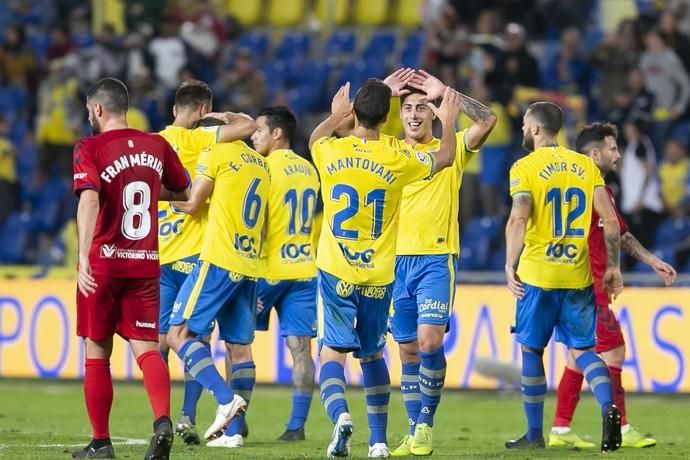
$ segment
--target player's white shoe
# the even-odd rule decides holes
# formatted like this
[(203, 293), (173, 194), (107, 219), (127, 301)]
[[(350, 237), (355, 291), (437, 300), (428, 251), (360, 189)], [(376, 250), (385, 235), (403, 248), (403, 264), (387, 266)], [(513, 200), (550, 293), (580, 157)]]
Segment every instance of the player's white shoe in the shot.
[(369, 447), (368, 456), (370, 458), (387, 458), (391, 455), (388, 446), (384, 443), (376, 443)]
[(219, 405), (216, 412), (216, 416), (214, 421), (206, 431), (204, 437), (208, 440), (216, 438), (222, 435), (224, 430), (233, 418), (246, 411), (247, 403), (241, 396), (235, 394), (233, 399), (230, 403), (223, 405)]
[(206, 443), (206, 447), (215, 447), (234, 448), (238, 448), (244, 446), (243, 438), (241, 434), (237, 434), (230, 436), (224, 434), (220, 437), (212, 440)]
[(350, 414), (346, 412), (340, 415), (335, 425), (333, 432), (331, 441), (327, 449), (327, 455), (329, 458), (338, 457), (345, 457), (349, 456), (350, 452), (351, 437), (354, 429)]

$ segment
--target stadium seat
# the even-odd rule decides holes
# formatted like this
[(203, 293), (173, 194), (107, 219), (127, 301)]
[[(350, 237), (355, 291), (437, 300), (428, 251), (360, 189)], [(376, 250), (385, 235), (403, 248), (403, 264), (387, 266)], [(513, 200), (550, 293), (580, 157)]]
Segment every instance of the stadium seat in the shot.
[(29, 236), (25, 219), (18, 213), (13, 213), (8, 218), (4, 225), (0, 227), (0, 260), (2, 263), (15, 264), (21, 263), (25, 261), (25, 254)]
[(48, 49), (51, 43), (50, 35), (46, 33), (36, 31), (27, 35), (27, 40), (31, 49), (35, 55), (40, 61), (44, 60)]
[(304, 97), (306, 98), (307, 110), (314, 111), (327, 110), (330, 103), (328, 88), (328, 84), (333, 68), (333, 66), (327, 62), (321, 61), (304, 63), (297, 68), (298, 72), (291, 71), (291, 82), (297, 87), (304, 90)]
[(690, 237), (690, 220), (686, 218), (681, 218), (677, 219), (667, 219), (658, 226), (656, 233), (654, 246), (659, 248), (675, 244)]
[(384, 78), (384, 63), (382, 62), (375, 63), (360, 59), (352, 62), (344, 67), (335, 87), (329, 94), (334, 94), (337, 89), (349, 81), (350, 83), (350, 94), (353, 95), (362, 85), (368, 78)]
[(424, 47), (424, 33), (414, 33), (407, 38), (403, 47), (400, 58), (400, 63), (402, 67), (419, 68)]
[(270, 39), (267, 33), (256, 31), (252, 31), (241, 36), (237, 43), (238, 48), (245, 48), (250, 50), (256, 62), (262, 62), (265, 58), (268, 52), (270, 44)]
[(263, 73), (267, 84), (267, 100), (272, 100), (275, 95), (286, 87), (289, 75), (289, 70), (287, 64), (281, 60), (275, 60), (267, 63), (261, 67)]
[(354, 53), (357, 45), (357, 37), (353, 31), (339, 31), (333, 33), (327, 40), (324, 47), (324, 55), (327, 57), (331, 57), (335, 55), (348, 54)]
[(422, 16), (421, 11), (424, 0), (398, 0), (395, 17), (395, 23), (401, 26), (411, 28), (418, 27), (421, 23)]
[(484, 270), (489, 269), (491, 264), (492, 248), (498, 236), (500, 228), (500, 224), (497, 219), (486, 217), (474, 218), (469, 221), (463, 230), (461, 238), (462, 248), (459, 262), (459, 266), (467, 270)]
[[(347, 21), (350, 3), (350, 0), (316, 0), (315, 8), (316, 16), (322, 24), (342, 25)], [(332, 12), (329, 8), (332, 3), (335, 7)]]
[(267, 22), (274, 26), (295, 26), (302, 22), (305, 15), (305, 0), (269, 0), (269, 4), (267, 10)]
[(278, 46), (275, 53), (276, 58), (289, 61), (297, 59), (303, 59), (307, 57), (310, 51), (312, 41), (312, 37), (308, 32), (293, 31), (285, 34), (281, 42)]
[(367, 56), (383, 58), (392, 53), (395, 48), (397, 36), (394, 32), (374, 32), (371, 36), (363, 52), (363, 57), (369, 57)]
[(74, 33), (71, 35), (71, 39), (75, 46), (82, 49), (92, 46), (95, 42), (93, 35), (87, 31), (85, 32)]
[(354, 13), (354, 22), (359, 25), (366, 26), (377, 26), (383, 24), (387, 21), (389, 14), (389, 0), (355, 0)]
[(255, 25), (260, 22), (264, 9), (263, 0), (255, 0), (251, 1), (241, 0), (227, 0), (227, 11), (228, 15), (236, 18), (242, 25), (249, 26)]

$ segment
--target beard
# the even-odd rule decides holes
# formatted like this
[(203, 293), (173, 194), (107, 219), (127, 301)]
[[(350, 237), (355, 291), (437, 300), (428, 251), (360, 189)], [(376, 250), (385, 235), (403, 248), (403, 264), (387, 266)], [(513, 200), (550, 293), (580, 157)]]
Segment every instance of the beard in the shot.
[(96, 118), (93, 118), (93, 122), (90, 123), (91, 129), (93, 135), (97, 135), (101, 133), (102, 132), (102, 128), (100, 124)]
[(530, 152), (534, 150), (534, 139), (531, 133), (526, 133), (523, 137), (522, 147), (526, 150)]

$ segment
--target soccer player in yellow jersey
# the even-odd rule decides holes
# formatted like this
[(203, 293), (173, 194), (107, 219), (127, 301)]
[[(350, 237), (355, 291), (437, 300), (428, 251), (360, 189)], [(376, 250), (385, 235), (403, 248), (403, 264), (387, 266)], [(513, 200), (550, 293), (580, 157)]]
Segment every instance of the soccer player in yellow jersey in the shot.
[[(453, 89), (446, 89), (441, 106), (428, 105), (441, 120), (443, 132), (439, 149), (434, 153), (418, 152), (403, 147), (396, 139), (379, 134), (390, 108), (391, 88), (379, 80), (371, 79), (366, 81), (356, 94), (353, 105), (349, 100), (349, 83), (342, 87), (334, 97), (330, 116), (315, 129), (310, 140), (313, 158), (321, 179), (324, 208), (324, 220), (317, 257), (318, 277), (318, 333), (321, 366), (320, 377), (322, 403), (335, 426), (327, 452), (328, 457), (349, 455), (353, 426), (345, 398), (344, 364), (347, 353), (351, 352), (361, 362), (369, 426), (369, 457), (384, 458), (390, 456), (386, 436), (388, 404), (390, 396), (390, 380), (387, 367), (383, 357), (395, 264), (395, 246), (399, 222), (398, 217), (403, 186), (429, 177), (453, 164), (456, 151), (455, 123), (460, 107), (460, 97)], [(352, 135), (339, 139), (330, 137), (335, 130), (354, 110), (355, 125)]]
[[(201, 151), (219, 142), (229, 142), (249, 137), (256, 128), (255, 122), (249, 117), (230, 113), (218, 114), (210, 113), (212, 102), (212, 93), (207, 84), (197, 80), (188, 80), (176, 90), (173, 112), (175, 118), (172, 125), (168, 126), (158, 134), (164, 137), (177, 153), (183, 165), (193, 180), (197, 161)], [(174, 301), (183, 283), (195, 264), (202, 246), (204, 226), (206, 221), (208, 208), (204, 206), (193, 216), (187, 216), (166, 202), (160, 202), (158, 206), (159, 228), (159, 246), (161, 269), (161, 301), (159, 327), (159, 347), (167, 364), (169, 350), (166, 339), (169, 328), (169, 320)], [(203, 389), (192, 377), (185, 375), (184, 399), (180, 417), (176, 425), (176, 431), (187, 444), (200, 444), (195, 428), (196, 406)], [(210, 114), (223, 119), (225, 124), (221, 126), (196, 127), (200, 120)]]
[(317, 171), (309, 162), (290, 149), (290, 142), (295, 133), (297, 124), (295, 117), (286, 107), (269, 107), (260, 111), (256, 120), (258, 127), (252, 137), (255, 149), (266, 158), (271, 178), (267, 212), (267, 224), (261, 254), (262, 278), (258, 281), (257, 330), (268, 330), (270, 312), (274, 307), (280, 320), (280, 334), (284, 337), (293, 359), (292, 378), (293, 382), (292, 411), (286, 430), (278, 439), (285, 441), (305, 440), (304, 427), (312, 398), (314, 383), (314, 368), (311, 355), (311, 338), (316, 336), (316, 276), (315, 253), (312, 243), (312, 228), (317, 195), (320, 187)]
[(606, 452), (618, 449), (621, 444), (621, 413), (614, 403), (609, 373), (605, 363), (595, 352), (596, 307), (588, 250), (588, 237), (593, 208), (602, 219), (607, 256), (607, 265), (603, 280), (603, 290), (610, 296), (618, 296), (623, 287), (620, 269), (620, 234), (619, 223), (598, 167), (591, 158), (556, 145), (556, 137), (563, 124), (562, 110), (552, 102), (538, 102), (530, 105), (523, 119), (523, 147), (531, 153), (516, 162), (510, 170), (510, 191), (513, 203), (506, 229), (506, 275), (509, 289), (517, 299), (516, 316), (512, 330), (522, 348), (522, 391), (528, 431), (521, 439), (506, 442), (506, 448), (544, 448), (543, 427), (543, 406), (547, 389), (542, 356), (555, 328), (556, 340), (566, 345), (572, 358), (580, 368), (601, 407), (603, 420), (601, 451)]
[[(469, 97), (461, 94), (462, 110), (474, 123), (456, 134), (456, 154), (454, 164), (428, 180), (419, 181), (406, 186), (403, 190), (400, 212), (401, 225), (397, 239), (395, 281), (393, 287), (393, 312), (390, 318), (390, 329), (399, 349), (402, 366), (401, 388), (409, 422), (409, 435), (404, 437), (399, 447), (392, 452), (392, 456), (431, 455), (433, 418), (440, 401), (446, 370), (443, 339), (448, 327), (454, 297), (456, 264), (459, 252), (458, 195), (465, 165), (478, 151), (496, 123), (496, 116), (489, 108)], [(425, 102), (443, 96), (446, 86), (438, 79), (422, 70), (414, 74), (400, 98), (401, 105), (400, 114), (405, 136), (403, 145), (411, 150), (426, 152), (437, 150), (441, 141), (432, 135), (432, 123), (435, 116)], [(404, 83), (394, 73), (386, 81), (391, 85)]]
[[(210, 207), (199, 260), (185, 281), (175, 301), (171, 317), (168, 342), (185, 364), (185, 370), (216, 398), (218, 405), (215, 420), (205, 433), (205, 439), (214, 439), (209, 445), (215, 447), (238, 447), (242, 445), (241, 425), (242, 416), (230, 423), (235, 417), (244, 413), (255, 382), (255, 369), (250, 346), (254, 338), (256, 299), (256, 279), (260, 274), (259, 260), (270, 178), (266, 161), (257, 153), (241, 141), (217, 144), (203, 151), (199, 158), (190, 199), (186, 202), (173, 202), (176, 208), (194, 216), (210, 199)], [(211, 333), (216, 323), (219, 329), (219, 336), (225, 343), (233, 364), (231, 388), (227, 384), (214, 365), (210, 349), (201, 340)]]

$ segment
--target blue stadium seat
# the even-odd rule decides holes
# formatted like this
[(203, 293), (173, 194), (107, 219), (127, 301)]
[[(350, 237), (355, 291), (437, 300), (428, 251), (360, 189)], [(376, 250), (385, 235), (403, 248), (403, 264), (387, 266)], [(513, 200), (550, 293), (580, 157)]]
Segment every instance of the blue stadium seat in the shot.
[(344, 54), (351, 54), (355, 52), (357, 44), (357, 39), (356, 34), (352, 31), (339, 31), (332, 34), (327, 40), (324, 47), (324, 55), (327, 57)]
[(95, 39), (91, 33), (87, 31), (84, 32), (74, 33), (70, 36), (74, 45), (81, 49), (90, 47), (95, 43)]
[(275, 60), (267, 63), (261, 67), (261, 69), (264, 75), (267, 86), (267, 99), (270, 101), (275, 95), (278, 92), (286, 87), (289, 76), (289, 70), (286, 62), (282, 60)]
[(0, 87), (0, 114), (11, 115), (23, 109), (25, 103), (26, 97), (25, 93), (20, 88), (9, 86), (7, 87)]
[(28, 34), (27, 39), (29, 45), (36, 57), (40, 60), (44, 60), (48, 49), (51, 43), (50, 35), (46, 33), (36, 31), (32, 33)]
[(381, 32), (374, 32), (371, 36), (363, 52), (363, 56), (381, 56), (385, 58), (388, 55), (392, 53), (395, 48), (397, 37), (395, 33), (388, 31), (383, 31)]
[(686, 218), (682, 218), (678, 219), (667, 219), (659, 225), (656, 232), (654, 246), (659, 248), (672, 245), (690, 237), (690, 219)]
[(318, 111), (328, 108), (330, 102), (328, 90), (328, 85), (333, 68), (328, 62), (320, 61), (301, 63), (290, 70), (290, 85), (305, 90), (304, 96), (307, 100), (307, 110), (312, 111)]
[[(363, 84), (368, 78), (384, 78), (384, 62), (368, 61), (361, 59), (350, 62), (344, 67), (336, 84), (335, 90), (349, 81), (350, 83), (350, 94), (353, 95)], [(336, 92), (331, 90), (330, 94), (334, 94)]]
[(249, 49), (257, 62), (262, 62), (265, 58), (269, 50), (270, 40), (268, 34), (258, 31), (255, 31), (242, 35), (238, 41), (237, 47)]
[(32, 200), (33, 207), (29, 227), (31, 231), (39, 233), (55, 231), (61, 222), (64, 201), (68, 191), (64, 182), (60, 179), (54, 178), (49, 180), (33, 195)]
[(461, 238), (461, 244), (462, 248), (461, 252), (459, 265), (467, 270), (488, 270), (492, 264), (492, 249), (499, 233), (500, 228), (500, 224), (497, 219), (486, 217), (481, 218), (474, 218), (469, 221), (463, 230)]
[(275, 57), (280, 59), (291, 60), (297, 58), (304, 58), (309, 55), (312, 41), (311, 35), (305, 32), (293, 31), (285, 34), (281, 42), (278, 46), (275, 53)]
[(29, 234), (25, 220), (19, 213), (13, 213), (8, 218), (4, 225), (0, 227), (0, 262), (10, 264), (16, 264), (24, 262), (26, 250), (29, 238)]
[(424, 33), (415, 33), (407, 37), (401, 53), (400, 62), (402, 67), (418, 68), (420, 65), (422, 57), (422, 52), (424, 48)]

